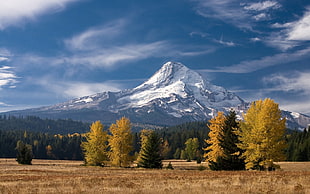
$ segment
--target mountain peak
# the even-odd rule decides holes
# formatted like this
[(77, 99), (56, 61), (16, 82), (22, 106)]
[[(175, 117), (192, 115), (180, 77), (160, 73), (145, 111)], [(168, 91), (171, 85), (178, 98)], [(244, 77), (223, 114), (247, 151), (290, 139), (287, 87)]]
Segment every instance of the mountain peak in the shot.
[(191, 82), (195, 82), (195, 84), (204, 82), (204, 81), (200, 74), (192, 70), (191, 70), (181, 63), (175, 62), (167, 62), (149, 79), (145, 82), (136, 88), (137, 89), (143, 88), (147, 86), (148, 87), (160, 87), (168, 85), (170, 85), (177, 82), (181, 83), (185, 83), (189, 84), (189, 80)]

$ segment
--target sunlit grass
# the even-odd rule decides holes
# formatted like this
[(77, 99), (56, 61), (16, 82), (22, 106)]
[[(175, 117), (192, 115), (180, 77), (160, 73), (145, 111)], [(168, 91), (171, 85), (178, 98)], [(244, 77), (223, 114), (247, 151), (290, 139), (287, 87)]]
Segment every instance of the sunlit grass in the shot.
[[(28, 166), (22, 165), (18, 165), (14, 159), (0, 159), (0, 193), (141, 193), (226, 193), (310, 193), (310, 163), (290, 163), (284, 162), (280, 163), (282, 170), (273, 172), (241, 171), (228, 171), (216, 172), (207, 170), (199, 171), (198, 169), (201, 164), (197, 164), (194, 162), (189, 162), (173, 160), (171, 162), (175, 170), (155, 170), (131, 168), (93, 167), (82, 166), (82, 161), (33, 160), (33, 165)], [(164, 166), (168, 165), (168, 161), (164, 161)]]

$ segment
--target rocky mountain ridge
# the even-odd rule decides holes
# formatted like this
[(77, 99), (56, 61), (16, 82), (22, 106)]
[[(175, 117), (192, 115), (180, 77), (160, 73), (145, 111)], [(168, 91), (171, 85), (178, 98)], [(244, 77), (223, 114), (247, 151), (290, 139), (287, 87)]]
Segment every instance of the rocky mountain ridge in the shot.
[[(217, 111), (227, 111), (232, 108), (240, 115), (248, 108), (249, 103), (247, 103), (238, 96), (222, 87), (214, 85), (204, 78), (198, 73), (188, 68), (181, 63), (169, 62), (163, 65), (150, 79), (135, 88), (116, 92), (104, 92), (88, 96), (78, 98), (62, 103), (51, 106), (10, 112), (10, 114), (25, 115), (32, 115), (51, 118), (69, 118), (84, 121), (91, 121), (100, 120), (105, 123), (111, 123), (123, 116), (129, 117), (132, 122), (159, 125), (174, 125), (186, 122), (206, 120), (212, 118)], [(295, 128), (303, 127), (310, 122), (310, 118), (300, 113), (298, 118), (296, 113), (291, 113), (286, 110), (285, 114), (288, 119), (290, 124)]]

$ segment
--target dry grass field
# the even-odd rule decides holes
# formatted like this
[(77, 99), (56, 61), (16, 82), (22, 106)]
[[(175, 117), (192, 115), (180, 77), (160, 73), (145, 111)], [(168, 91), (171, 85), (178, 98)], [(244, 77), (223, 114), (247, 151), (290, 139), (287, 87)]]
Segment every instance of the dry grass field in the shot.
[[(207, 170), (201, 171), (197, 169), (201, 166), (194, 162), (172, 161), (171, 162), (175, 170), (153, 170), (130, 168), (125, 169), (108, 167), (86, 167), (81, 165), (82, 161), (64, 161), (42, 160), (33, 160), (33, 165), (18, 165), (14, 159), (0, 159), (0, 193), (125, 193), (140, 193), (175, 193), (179, 194), (186, 193), (280, 193), (310, 193), (310, 163), (292, 163), (284, 162), (280, 163), (282, 170), (273, 172), (241, 171), (217, 172)], [(163, 165), (167, 166), (167, 160)]]

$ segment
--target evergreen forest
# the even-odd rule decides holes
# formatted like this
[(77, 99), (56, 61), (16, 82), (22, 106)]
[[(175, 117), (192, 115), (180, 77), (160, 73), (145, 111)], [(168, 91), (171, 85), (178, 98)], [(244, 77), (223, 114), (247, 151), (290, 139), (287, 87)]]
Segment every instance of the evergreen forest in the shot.
[[(83, 156), (81, 147), (81, 143), (85, 140), (85, 132), (89, 131), (90, 124), (77, 121), (67, 120), (59, 120), (41, 119), (37, 117), (23, 117), (1, 116), (0, 119), (0, 157), (5, 158), (16, 158), (17, 154), (16, 148), (18, 140), (32, 146), (33, 158), (38, 159), (56, 159), (79, 160), (83, 160)], [(198, 150), (193, 159), (198, 161), (204, 153), (203, 149), (207, 146), (205, 141), (208, 137), (209, 129), (208, 122), (190, 122), (171, 127), (166, 127), (155, 130), (158, 136), (161, 140), (162, 148), (162, 155), (163, 159), (187, 159), (183, 152), (186, 148), (186, 141), (191, 138), (198, 138)], [(310, 128), (301, 131), (291, 130), (287, 129), (286, 136), (287, 145), (286, 152), (286, 157), (288, 161), (310, 161)], [(141, 145), (139, 132), (133, 132), (132, 136), (133, 146), (133, 150), (131, 154), (139, 153)]]

